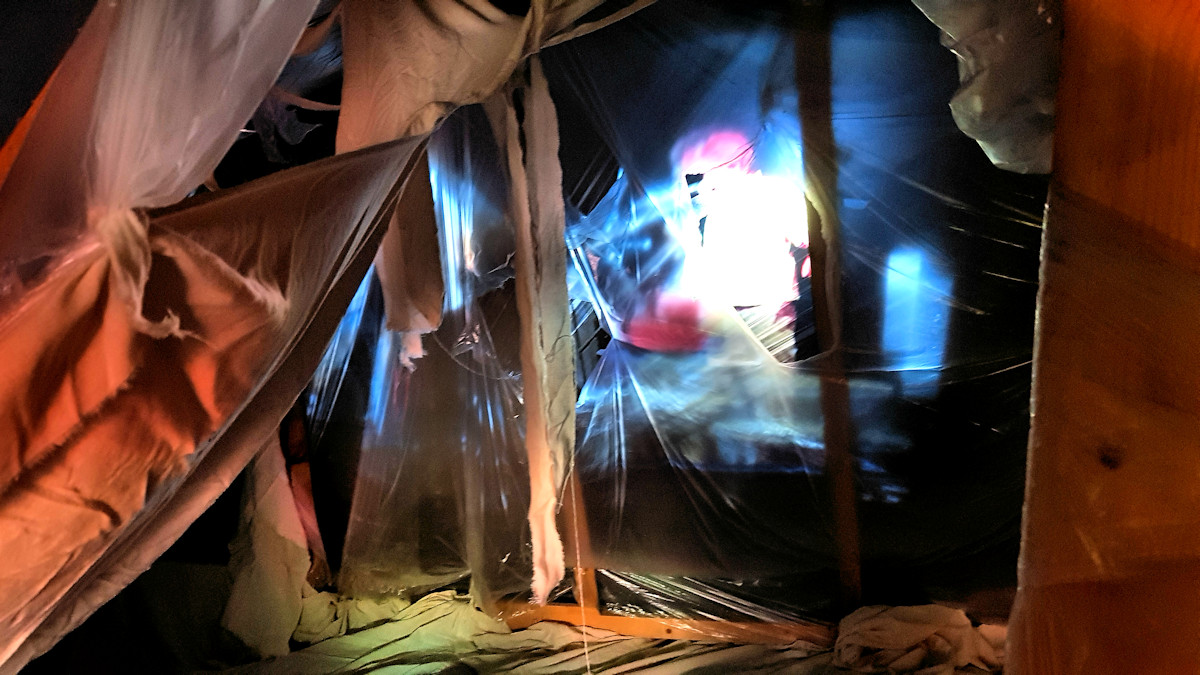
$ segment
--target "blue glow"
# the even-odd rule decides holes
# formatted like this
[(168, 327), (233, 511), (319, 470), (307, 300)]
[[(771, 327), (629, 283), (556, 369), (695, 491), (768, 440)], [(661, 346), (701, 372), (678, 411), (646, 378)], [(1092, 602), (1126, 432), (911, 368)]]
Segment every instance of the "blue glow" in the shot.
[[(440, 169), (437, 153), (430, 153), (430, 180), (434, 195), (436, 216), (438, 221), (443, 260), (444, 310), (453, 311), (465, 306), (468, 293), (465, 282), (469, 277), (458, 272), (464, 269), (473, 271), (473, 255), (470, 249), (470, 233), (474, 215), (473, 190), (470, 183)], [(461, 194), (466, 184), (466, 195)]]
[(392, 347), (393, 339), (396, 334), (392, 331), (384, 330), (380, 335), (375, 349), (374, 364), (369, 391), (368, 407), (366, 416), (367, 430), (376, 440), (384, 434), (383, 426), (389, 407), (392, 392), (391, 375), (394, 369), (392, 361), (394, 357)]
[(904, 393), (910, 395), (933, 394), (938, 383), (944, 360), (951, 282), (949, 278), (929, 263), (922, 251), (911, 248), (895, 249), (889, 256), (885, 276), (885, 312), (883, 328), (883, 347), (891, 358), (890, 367), (898, 372)]
[(306, 413), (309, 419), (319, 425), (320, 432), (314, 426), (314, 436), (319, 438), (324, 428), (324, 422), (329, 414), (329, 410), (320, 410), (321, 405), (330, 408), (341, 389), (349, 362), (350, 354), (354, 346), (362, 320), (370, 285), (375, 273), (374, 266), (371, 266), (360, 284), (322, 357), (314, 374), (313, 381), (322, 385), (311, 388), (308, 400)]

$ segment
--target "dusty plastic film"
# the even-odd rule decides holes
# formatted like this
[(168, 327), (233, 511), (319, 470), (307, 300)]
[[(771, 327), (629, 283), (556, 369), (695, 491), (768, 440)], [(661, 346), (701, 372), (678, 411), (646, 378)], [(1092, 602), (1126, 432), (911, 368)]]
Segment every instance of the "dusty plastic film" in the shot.
[[(279, 338), (284, 303), (227, 248), (205, 249), (202, 239), (152, 225), (141, 209), (172, 204), (196, 188), (224, 153), (285, 62), (314, 4), (221, 3), (99, 3), (61, 67), (0, 192), (0, 221), (4, 221), (4, 317), (0, 338), (11, 358), (4, 395), (11, 445), (4, 448), (4, 521), (37, 524), (39, 535), (26, 524), (13, 528), (30, 542), (25, 555), (9, 557), (3, 577), (14, 589), (0, 614), (8, 627), (0, 655), (16, 668), (76, 624), (169, 544), (143, 539), (147, 502), (160, 505), (199, 458), (188, 456), (229, 419), (253, 385), (264, 355)], [(131, 540), (143, 542), (143, 563), (113, 564)], [(74, 495), (66, 501), (45, 498), (58, 493)], [(386, 188), (366, 200), (382, 201)], [(59, 189), (44, 189), (48, 175)]]

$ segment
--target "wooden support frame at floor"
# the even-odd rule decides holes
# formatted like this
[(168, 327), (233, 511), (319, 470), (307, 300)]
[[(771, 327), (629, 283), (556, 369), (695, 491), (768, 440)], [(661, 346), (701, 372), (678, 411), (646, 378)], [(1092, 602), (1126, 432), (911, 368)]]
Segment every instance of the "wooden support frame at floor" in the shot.
[(776, 623), (645, 616), (628, 616), (605, 614), (600, 606), (595, 571), (588, 568), (577, 568), (574, 572), (574, 594), (577, 601), (574, 605), (551, 603), (540, 607), (518, 602), (501, 603), (501, 618), (514, 630), (525, 628), (539, 621), (553, 621), (608, 630), (627, 636), (660, 639), (692, 640), (708, 642), (725, 642), (741, 644), (766, 644), (785, 645), (801, 641), (823, 648), (832, 648), (835, 635), (835, 626), (814, 622)]
[(831, 624), (801, 621), (777, 623), (646, 616), (626, 616), (606, 614), (601, 606), (595, 570), (584, 565), (584, 561), (592, 560), (589, 530), (577, 472), (571, 471), (562, 498), (562, 509), (559, 520), (559, 530), (563, 533), (567, 564), (574, 567), (572, 580), (575, 603), (550, 603), (541, 607), (520, 601), (504, 601), (499, 603), (500, 617), (513, 630), (525, 628), (540, 621), (551, 621), (603, 629), (634, 637), (756, 644), (784, 645), (802, 641), (824, 648), (832, 648), (837, 628)]

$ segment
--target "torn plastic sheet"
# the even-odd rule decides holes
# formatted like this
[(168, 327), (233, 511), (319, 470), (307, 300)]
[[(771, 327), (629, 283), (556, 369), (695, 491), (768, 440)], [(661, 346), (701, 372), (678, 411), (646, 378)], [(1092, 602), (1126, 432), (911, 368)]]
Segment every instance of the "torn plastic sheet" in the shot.
[[(332, 376), (314, 381), (311, 400), (321, 402), (340, 395), (352, 406), (337, 415), (362, 419), (362, 437), (325, 435), (319, 453), (358, 451), (360, 455), (338, 586), (342, 594), (371, 593), (415, 594), (470, 575), (473, 594), (485, 606), (499, 596), (528, 590), (532, 566), (526, 511), (529, 503), (529, 480), (524, 448), (515, 300), (510, 285), (496, 288), (494, 243), (511, 244), (506, 191), (486, 188), (505, 174), (487, 120), (477, 106), (456, 112), (441, 128), (430, 145), (430, 180), (437, 209), (445, 293), (442, 325), (422, 339), (425, 355), (407, 367), (401, 359), (406, 350), (403, 333), (383, 329), (381, 306), (367, 297), (361, 314), (352, 313), (342, 322), (349, 340), (351, 326), (378, 331), (378, 340), (356, 352), (339, 346), (347, 343), (340, 338), (327, 353), (321, 372)], [(338, 388), (336, 374), (344, 367), (370, 372), (369, 380), (345, 380)], [(366, 368), (349, 360), (365, 359)]]
[[(505, 91), (487, 120), (476, 107), (464, 109), (442, 128), (431, 151), (431, 177), (441, 240), (444, 297), (441, 326), (425, 339), (420, 360), (412, 360), (411, 333), (380, 332), (363, 420), (364, 431), (340, 581), (342, 592), (410, 593), (442, 585), (471, 571), (475, 597), (485, 606), (501, 595), (521, 592), (532, 569), (536, 596), (543, 596), (562, 575), (562, 555), (554, 520), (558, 488), (573, 434), (574, 395), (570, 343), (558, 338), (569, 334), (560, 183), (544, 163), (524, 160), (517, 134), (524, 133), (530, 153), (554, 157), (555, 148), (542, 125), (553, 135), (554, 113), (534, 65), (520, 128)], [(508, 276), (508, 259), (534, 267), (516, 280), (531, 287), (514, 292), (524, 327), (538, 327), (537, 334), (526, 338), (514, 323), (502, 324), (502, 345), (521, 345), (519, 366), (501, 367), (482, 308), (497, 301), (484, 302), (483, 293)], [(395, 485), (427, 475), (430, 493), (400, 491)], [(523, 253), (509, 253), (517, 245), (509, 215), (523, 223)], [(535, 526), (526, 529), (512, 518), (524, 503)], [(528, 433), (540, 434), (520, 461), (511, 454), (515, 447), (524, 447)], [(535, 388), (513, 373), (546, 363), (532, 370), (539, 383)], [(540, 413), (524, 420), (522, 405), (535, 399)], [(318, 381), (317, 400), (338, 389)], [(511, 298), (512, 286), (492, 291), (493, 298)], [(492, 133), (504, 133), (504, 145), (498, 145)], [(531, 495), (537, 495), (537, 508), (530, 508)], [(513, 179), (512, 199), (505, 176)]]
[[(66, 58), (0, 191), (4, 282), (0, 341), (11, 358), (3, 392), (6, 445), (0, 450), (7, 536), (22, 539), (0, 575), (6, 587), (0, 660), (18, 666), (29, 656), (12, 656), (52, 612), (72, 603), (60, 602), (156, 488), (186, 468), (185, 457), (235, 409), (234, 392), (249, 389), (244, 359), (257, 363), (280, 321), (280, 296), (233, 271), (219, 256), (172, 232), (152, 232), (148, 217), (132, 209), (166, 205), (183, 197), (213, 168), (282, 66), (315, 4), (132, 2), (98, 4)], [(194, 275), (186, 290), (157, 276)], [(79, 620), (96, 605), (70, 608)], [(112, 462), (111, 449), (122, 448), (121, 462)], [(215, 323), (213, 307), (227, 310)], [(159, 391), (170, 380), (171, 392)]]
[[(326, 315), (350, 299), (347, 278), (365, 273), (363, 253), (378, 244), (376, 216), (396, 202), (395, 188), (413, 167), (407, 161), (420, 140), (404, 140), (225, 193), (149, 219), (128, 208), (169, 204), (196, 186), (225, 148), (200, 147), (213, 130), (186, 117), (219, 102), (213, 139), (231, 141), (285, 58), (308, 16), (293, 4), (243, 5), (239, 13), (219, 5), (180, 10), (177, 3), (103, 3), (68, 62), (76, 76), (46, 103), (0, 196), (5, 211), (47, 216), (18, 221), (2, 244), (11, 264), (4, 299), (9, 325), (37, 325), (61, 331), (36, 342), (54, 349), (48, 360), (20, 359), (20, 364), (56, 369), (101, 362), (113, 368), (79, 368), (72, 373), (81, 400), (50, 401), (32, 417), (46, 422), (63, 410), (70, 422), (45, 432), (52, 440), (82, 423), (33, 476), (23, 475), (10, 485), (3, 504), (16, 521), (45, 522), (46, 532), (22, 531), (23, 550), (39, 560), (8, 560), (17, 573), (2, 575), (18, 592), (7, 595), (16, 611), (4, 651), (19, 650), (4, 667), (13, 670), (50, 645), (148, 565), (233, 478), (273, 432), (333, 328)], [(85, 234), (88, 185), (73, 167), (85, 165), (92, 132), (129, 152), (185, 151), (183, 172), (130, 166), (133, 196), (100, 173), (97, 192), (121, 198), (94, 215), (109, 224), (107, 244), (120, 271), (107, 268), (109, 251)], [(89, 121), (116, 14), (136, 18), (136, 27), (116, 26), (116, 34), (145, 36), (125, 42), (101, 98), (146, 103), (99, 131)], [(156, 16), (194, 28), (213, 18), (213, 31), (183, 32), (216, 52), (178, 54), (165, 69), (155, 45), (181, 46), (173, 26), (156, 23)], [(23, 515), (53, 511), (38, 499), (49, 495), (49, 502), (86, 500), (82, 523)], [(64, 286), (72, 289), (65, 305), (98, 333), (76, 330), (46, 301)], [(561, 6), (541, 18), (557, 32), (577, 16)], [(227, 101), (175, 72), (178, 66), (221, 92), (247, 100)], [(66, 336), (98, 338), (71, 353), (61, 350)], [(97, 447), (126, 449), (118, 472)], [(238, 40), (263, 40), (263, 52), (215, 37), (231, 33)], [(144, 298), (143, 315), (130, 312), (121, 294), (132, 288), (126, 299)], [(169, 134), (171, 139), (138, 140), (139, 128)], [(22, 450), (11, 464), (17, 474), (34, 455)], [(46, 486), (27, 483), (64, 480), (72, 485), (65, 493)], [(65, 177), (58, 192), (43, 189), (49, 175)], [(241, 73), (248, 82), (221, 81), (229, 68)], [(152, 343), (150, 335), (178, 327), (174, 334)], [(136, 124), (147, 113), (161, 126)], [(159, 183), (163, 177), (180, 179), (181, 185)], [(192, 322), (213, 321), (218, 331)], [(13, 392), (49, 390), (14, 386)], [(155, 65), (147, 75), (146, 52)]]
[(458, 324), (448, 315), (439, 329), (425, 338), (428, 352), (411, 371), (400, 362), (401, 334), (384, 331), (377, 344), (366, 421), (338, 588), (345, 594), (374, 593), (412, 594), (444, 585), (471, 573), (476, 596), (485, 602), (497, 593), (515, 593), (529, 587), (529, 571), (525, 514), (520, 502), (528, 500), (528, 482), (519, 422), (519, 382), (483, 350), (490, 350), (491, 332), (478, 324)]
[(496, 96), (485, 105), (501, 148), (506, 155), (516, 248), (514, 256), (515, 291), (520, 322), (520, 350), (526, 445), (530, 492), (529, 520), (533, 571), (531, 591), (535, 604), (543, 604), (565, 573), (564, 550), (555, 520), (559, 495), (575, 436), (574, 348), (570, 338), (571, 320), (567, 286), (567, 257), (564, 239), (565, 219), (557, 115), (539, 58), (534, 56), (527, 71), (519, 72), (502, 93), (503, 106)]
[[(729, 580), (785, 590), (779, 616), (821, 616), (832, 610), (836, 555), (819, 402), (821, 358), (810, 341), (797, 365), (765, 345), (765, 335), (810, 330), (811, 312), (780, 312), (790, 301), (770, 294), (751, 316), (689, 265), (718, 192), (762, 177), (750, 194), (785, 196), (797, 222), (759, 237), (776, 243), (783, 288), (802, 300), (805, 276), (802, 180), (791, 29), (780, 17), (736, 15), (667, 0), (601, 33), (551, 50), (543, 56), (556, 102), (573, 98), (617, 158), (623, 174), (599, 205), (569, 223), (576, 301), (591, 301), (613, 336), (580, 396), (575, 464), (586, 521), (559, 524), (562, 533), (584, 525), (592, 543), (580, 562), (617, 573), (692, 578), (738, 598), (727, 615), (754, 620), (755, 601)], [(933, 598), (968, 603), (976, 591), (1012, 587), (1020, 511), (1040, 212), (1046, 182), (999, 172), (958, 129), (944, 106), (957, 81), (933, 28), (913, 7), (837, 13), (831, 34), (837, 155), (803, 157), (837, 170), (844, 251), (844, 339), (867, 590), (872, 601), (907, 604)], [(381, 332), (379, 342), (356, 340), (370, 378), (343, 378), (339, 396), (360, 399), (355, 415), (366, 427), (341, 589), (413, 594), (472, 572), (479, 602), (521, 592), (528, 582), (527, 481), (520, 478), (518, 406), (512, 313), (489, 310), (512, 300), (480, 279), (489, 245), (470, 231), (508, 210), (503, 164), (490, 155), (495, 131), (454, 117), (440, 133), (459, 136), (462, 149), (433, 151), (434, 193), (442, 230), (446, 322), (422, 341), (427, 354), (410, 373), (401, 363), (403, 334)], [(594, 149), (571, 146), (582, 120), (561, 113), (562, 156)], [(470, 165), (444, 193), (438, 167), (453, 159)], [(383, 325), (368, 301), (356, 335)], [(330, 436), (323, 440), (358, 450), (359, 439)], [(737, 169), (736, 179), (705, 184), (712, 174)], [(878, 63), (907, 63), (905, 71), (880, 73)], [(685, 614), (696, 607), (677, 598), (671, 610)], [(643, 318), (641, 346), (629, 332)]]
[[(547, 40), (567, 37), (579, 19), (600, 4), (600, 0), (533, 0), (524, 16), (512, 16), (486, 0), (431, 0), (421, 4), (347, 0), (344, 5), (345, 69), (337, 138), (338, 153), (414, 134), (431, 132), (439, 121), (460, 105), (483, 102), (503, 86), (527, 57), (537, 52)], [(439, 271), (430, 268), (431, 208), (418, 213), (396, 214), (376, 260), (391, 329), (427, 334), (440, 323)], [(414, 233), (407, 230), (414, 215), (419, 215), (424, 225)]]
[(579, 17), (599, 4), (599, 0), (534, 0), (525, 16), (512, 16), (485, 0), (431, 0), (422, 5), (349, 0), (344, 3), (345, 76), (342, 106), (344, 114), (339, 124), (339, 150), (349, 150), (377, 142), (432, 131), (437, 123), (458, 105), (481, 103), (506, 82), (525, 57), (540, 50), (543, 42), (569, 29)]
[[(506, 150), (516, 237), (516, 295), (521, 318), (522, 393), (526, 415), (534, 596), (540, 600), (563, 575), (562, 546), (553, 522), (557, 493), (574, 433), (572, 397), (572, 352), (565, 340), (569, 318), (565, 286), (565, 262), (560, 255), (563, 212), (554, 110), (540, 66), (535, 58), (527, 75), (522, 69), (523, 61), (551, 39), (568, 37), (578, 20), (599, 4), (599, 0), (533, 0), (524, 16), (511, 16), (489, 2), (436, 0), (427, 4), (347, 2), (345, 16), (347, 54), (338, 140), (339, 152), (397, 136), (427, 132), (457, 104), (490, 101), (496, 141)], [(428, 245), (410, 231), (412, 219), (397, 211), (376, 259), (388, 315), (388, 328), (407, 332), (409, 345), (439, 324), (431, 271), (416, 280), (402, 273), (430, 259)], [(518, 105), (529, 119), (518, 119)], [(528, 96), (517, 102), (518, 91)]]

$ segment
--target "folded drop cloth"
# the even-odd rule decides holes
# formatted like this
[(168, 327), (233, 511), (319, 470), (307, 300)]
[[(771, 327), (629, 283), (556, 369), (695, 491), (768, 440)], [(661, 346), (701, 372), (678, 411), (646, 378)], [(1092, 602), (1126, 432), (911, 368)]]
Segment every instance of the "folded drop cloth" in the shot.
[(918, 672), (932, 674), (952, 673), (958, 668), (973, 666), (987, 670), (999, 671), (1003, 664), (1003, 649), (1006, 630), (1001, 626), (974, 626), (963, 611), (937, 605), (906, 607), (869, 606), (861, 608), (843, 619), (839, 625), (839, 633), (834, 649), (834, 665), (859, 672), (878, 673), (899, 673)]

